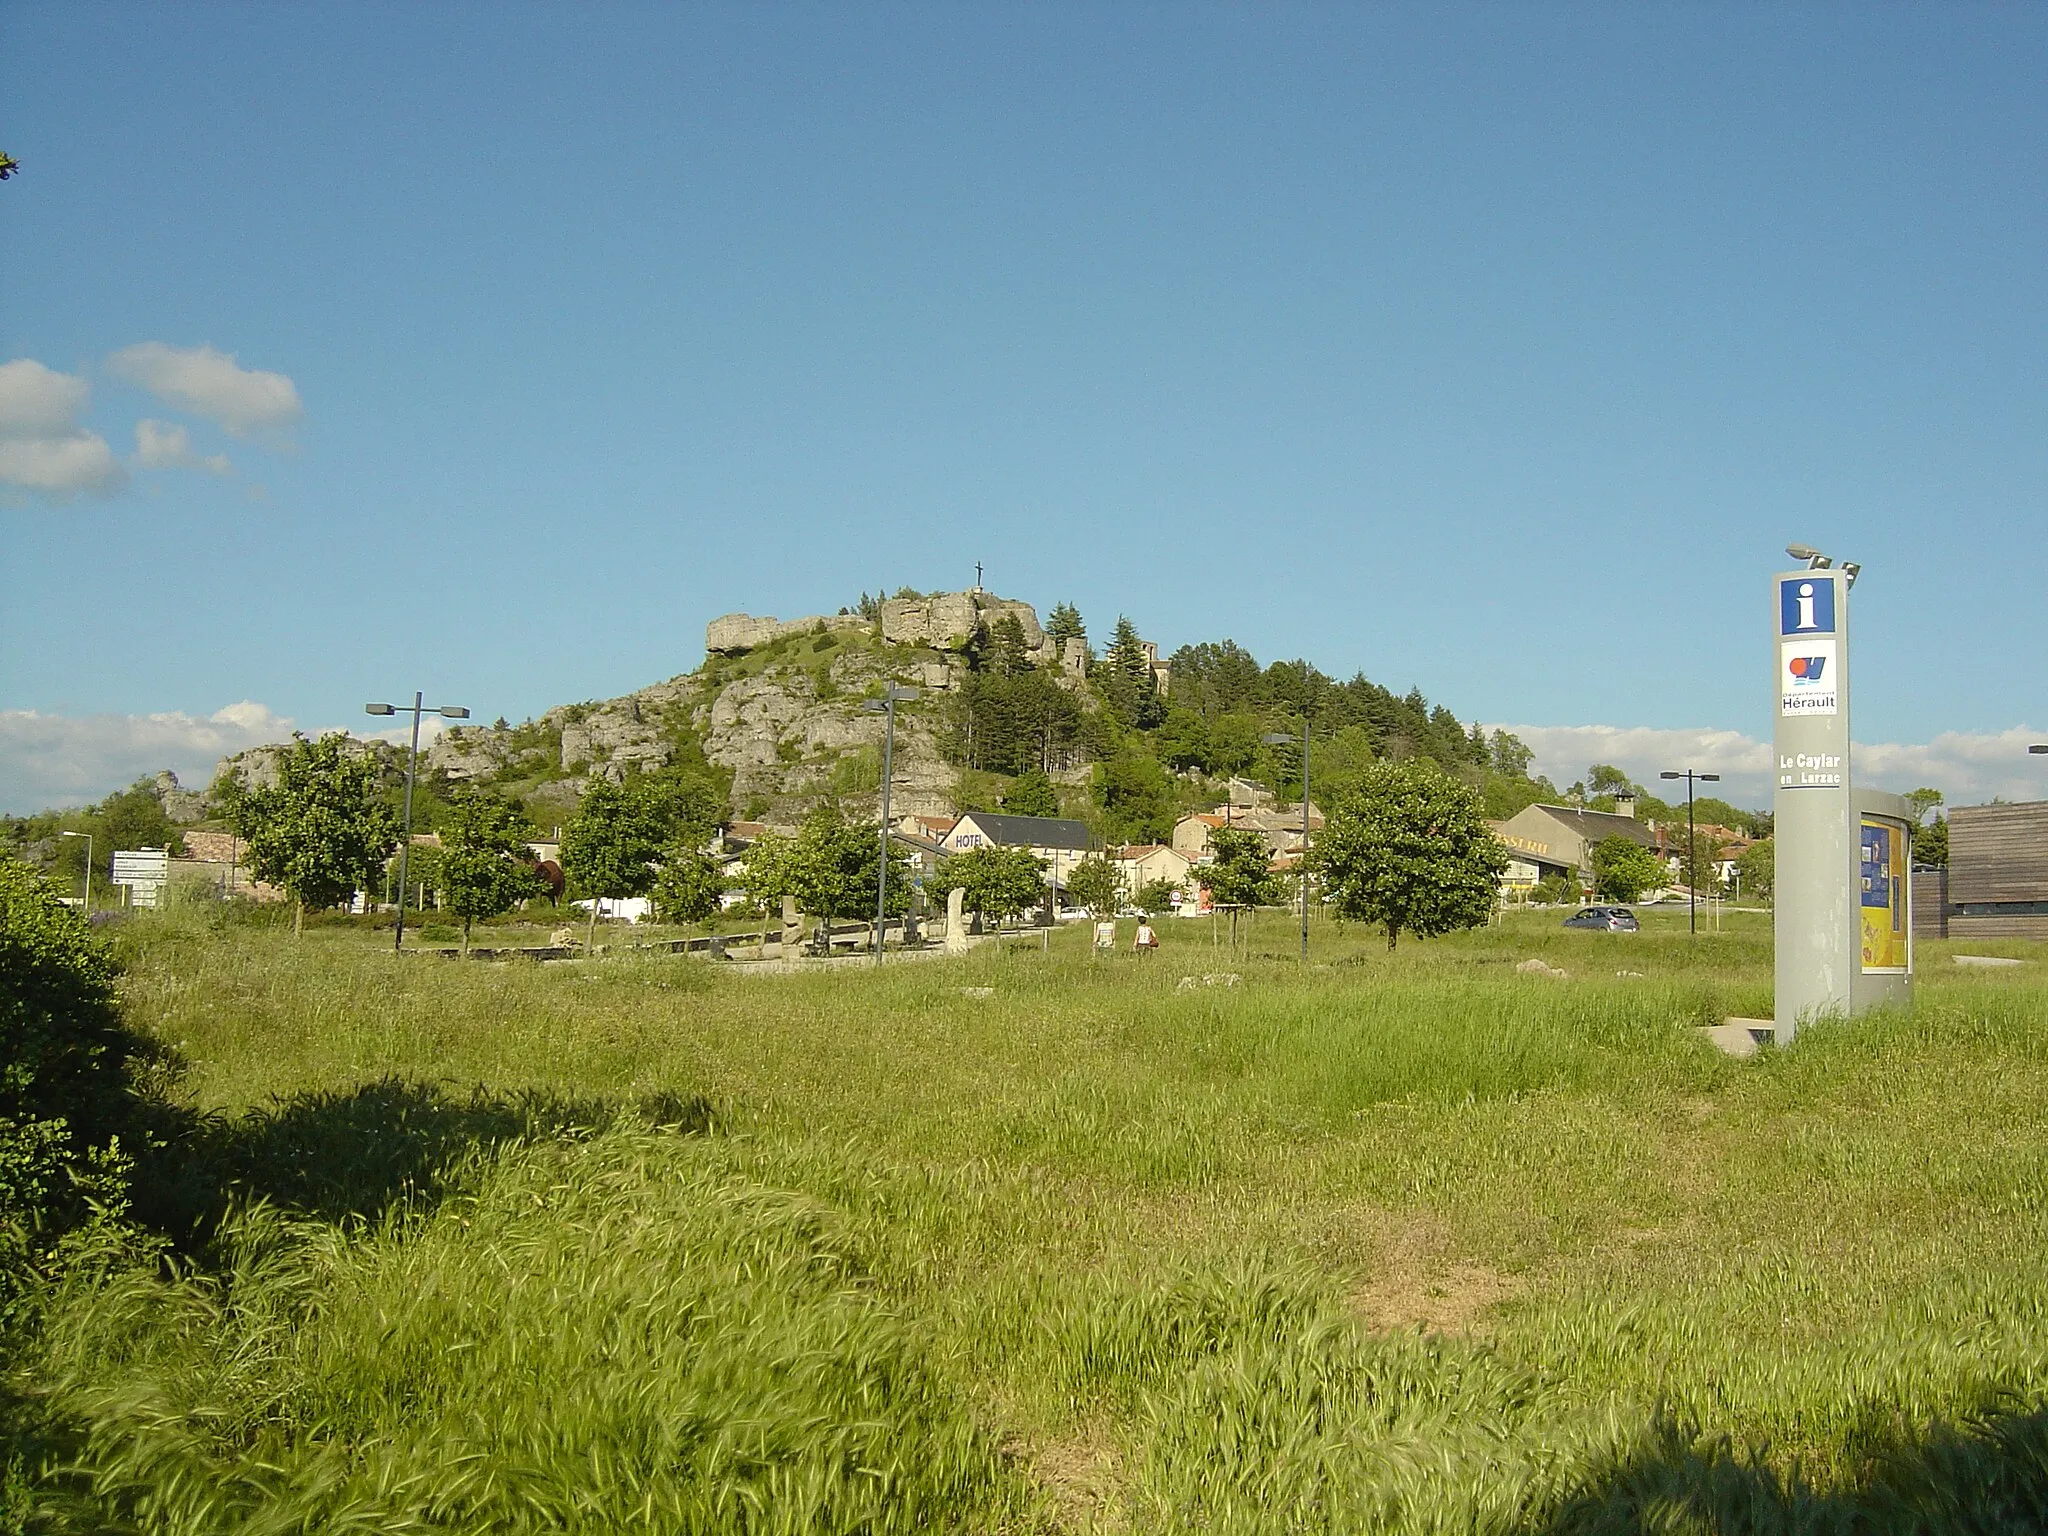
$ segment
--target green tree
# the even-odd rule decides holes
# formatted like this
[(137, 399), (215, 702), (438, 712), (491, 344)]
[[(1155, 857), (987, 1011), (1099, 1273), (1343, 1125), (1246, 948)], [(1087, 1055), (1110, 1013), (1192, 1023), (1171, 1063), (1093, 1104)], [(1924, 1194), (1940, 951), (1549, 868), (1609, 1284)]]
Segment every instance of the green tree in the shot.
[(1173, 907), (1173, 897), (1181, 888), (1177, 882), (1162, 878), (1154, 880), (1139, 888), (1133, 898), (1134, 904), (1141, 910), (1149, 912), (1163, 912)]
[(1608, 797), (1636, 793), (1636, 787), (1624, 771), (1612, 765), (1595, 764), (1590, 767), (1585, 784), (1590, 797)]
[(1152, 733), (1151, 744), (1153, 752), (1165, 766), (1178, 771), (1208, 769), (1211, 764), (1210, 732), (1208, 722), (1195, 710), (1178, 706), (1167, 709), (1163, 723)]
[(937, 872), (939, 888), (949, 891), (959, 887), (966, 892), (962, 903), (986, 919), (994, 918), (998, 923), (1039, 905), (1046, 895), (1045, 864), (1027, 850), (986, 844), (941, 859)]
[(587, 945), (593, 948), (600, 899), (618, 900), (645, 895), (652, 888), (655, 864), (665, 843), (664, 830), (656, 805), (645, 795), (601, 777), (590, 780), (574, 817), (563, 831), (560, 863), (579, 893), (592, 899)]
[[(787, 854), (786, 876), (788, 893), (796, 897), (800, 911), (825, 923), (854, 919), (872, 919), (876, 911), (881, 843), (879, 824), (848, 822), (829, 805), (811, 814)], [(912, 872), (908, 859), (891, 848), (886, 916), (900, 916), (910, 908)]]
[(1735, 862), (1741, 888), (1749, 894), (1762, 898), (1769, 898), (1774, 892), (1774, 840), (1767, 838), (1753, 843), (1738, 856)]
[(1263, 835), (1244, 827), (1211, 828), (1208, 845), (1214, 861), (1200, 868), (1198, 878), (1208, 888), (1216, 905), (1230, 908), (1232, 945), (1236, 944), (1239, 910), (1270, 904), (1278, 899), (1278, 882), (1271, 867), (1272, 853)]
[(667, 920), (691, 924), (704, 924), (719, 912), (726, 887), (725, 875), (719, 861), (694, 844), (676, 843), (665, 849), (653, 889), (655, 909)]
[(1121, 904), (1123, 893), (1123, 878), (1117, 867), (1100, 855), (1090, 855), (1076, 863), (1069, 871), (1065, 883), (1065, 901), (1070, 906), (1085, 909), (1096, 917), (1112, 916)]
[(295, 901), (294, 933), (301, 933), (306, 908), (323, 909), (342, 903), (372, 883), (397, 841), (395, 819), (380, 797), (377, 765), (367, 754), (346, 750), (348, 737), (338, 732), (313, 741), (295, 733), (292, 744), (278, 755), (276, 782), (240, 796), (229, 817), (233, 829), (248, 845), (248, 862), (257, 879), (281, 888)]
[(1216, 717), (1210, 724), (1209, 737), (1210, 770), (1225, 775), (1242, 773), (1250, 767), (1259, 752), (1264, 728), (1261, 720), (1252, 714), (1233, 712)]
[(1702, 894), (1718, 888), (1720, 881), (1720, 854), (1725, 844), (1721, 833), (1705, 825), (1696, 825), (1690, 834), (1680, 834), (1677, 841), (1680, 880), (1690, 889)]
[(1927, 824), (1918, 828), (1912, 835), (1911, 857), (1914, 864), (1921, 867), (1946, 868), (1949, 862), (1950, 824), (1946, 817), (1936, 816)]
[(1487, 825), (1480, 796), (1423, 759), (1373, 764), (1361, 774), (1354, 788), (1333, 809), (1311, 861), (1324, 877), (1326, 897), (1345, 918), (1384, 925), (1391, 950), (1404, 930), (1423, 938), (1485, 923), (1498, 900), (1499, 882), (1508, 864), (1506, 850)]
[(1496, 729), (1491, 736), (1488, 748), (1492, 771), (1506, 777), (1520, 779), (1527, 778), (1533, 761), (1533, 751), (1517, 737), (1507, 732)]
[(1946, 818), (1936, 813), (1945, 802), (1941, 791), (1928, 787), (1913, 789), (1905, 798), (1911, 807), (1914, 825), (1911, 848), (1911, 856), (1914, 866), (1946, 868), (1949, 858), (1949, 824)]
[(1111, 840), (1126, 843), (1165, 842), (1171, 835), (1175, 820), (1176, 800), (1175, 787), (1158, 760), (1132, 747), (1095, 766), (1094, 798), (1104, 811)]
[(1030, 653), (1020, 619), (1015, 612), (1004, 612), (990, 630), (989, 663), (998, 674), (1007, 677), (1019, 676), (1032, 669)]
[(1096, 668), (1096, 683), (1113, 713), (1126, 725), (1142, 730), (1153, 728), (1165, 719), (1165, 710), (1157, 691), (1157, 682), (1142, 641), (1129, 617), (1119, 616), (1110, 648)]
[(462, 918), (462, 950), (468, 954), (472, 922), (505, 913), (542, 889), (525, 844), (528, 831), (522, 809), (504, 800), (480, 792), (458, 798), (453, 818), (443, 827), (440, 865), (441, 885), (448, 907)]
[(1051, 610), (1044, 628), (1052, 643), (1056, 656), (1063, 653), (1067, 639), (1086, 639), (1085, 624), (1077, 608), (1072, 603), (1060, 602)]
[(93, 1209), (116, 1210), (124, 1195), (127, 1162), (119, 1141), (133, 1111), (129, 1088), (131, 1063), (149, 1053), (145, 1042), (123, 1026), (116, 1006), (114, 961), (83, 915), (66, 906), (57, 888), (22, 861), (0, 856), (0, 1317), (40, 1251), (69, 1227), (92, 1218)]
[(1011, 781), (1002, 798), (1002, 809), (1009, 814), (1043, 817), (1057, 817), (1061, 808), (1057, 789), (1045, 772), (1032, 768)]
[(1663, 884), (1667, 878), (1667, 868), (1648, 849), (1628, 838), (1618, 834), (1602, 840), (1592, 851), (1596, 893), (1610, 901), (1638, 902), (1649, 891)]
[(782, 834), (765, 832), (748, 847), (742, 867), (740, 887), (750, 907), (769, 917), (775, 916), (784, 896), (794, 895), (795, 840)]

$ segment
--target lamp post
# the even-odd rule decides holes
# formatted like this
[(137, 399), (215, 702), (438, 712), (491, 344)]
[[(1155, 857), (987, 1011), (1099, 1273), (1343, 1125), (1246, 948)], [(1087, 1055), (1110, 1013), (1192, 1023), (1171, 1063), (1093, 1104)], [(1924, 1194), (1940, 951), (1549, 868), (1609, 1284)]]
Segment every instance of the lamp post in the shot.
[(59, 836), (66, 838), (83, 838), (87, 844), (87, 849), (84, 870), (84, 893), (82, 910), (89, 920), (90, 914), (90, 896), (91, 878), (93, 867), (92, 834), (72, 831), (62, 831)]
[(868, 712), (885, 714), (887, 719), (881, 791), (877, 910), (875, 933), (875, 963), (878, 968), (883, 959), (890, 827), (890, 806), (893, 770), (893, 737), (895, 706), (898, 701), (913, 701), (921, 696), (919, 688), (887, 685), (883, 698), (864, 702), (863, 709)]
[[(1305, 969), (1308, 959), (1309, 939), (1308, 924), (1309, 902), (1309, 878), (1308, 855), (1310, 826), (1309, 813), (1309, 715), (1304, 711), (1300, 743), (1302, 758), (1302, 837), (1300, 858), (1300, 963)], [(1261, 738), (1268, 745), (1292, 745), (1292, 737), (1284, 733), (1268, 733)]]
[(1688, 839), (1686, 853), (1686, 865), (1690, 930), (1696, 937), (1697, 927), (1696, 855), (1694, 805), (1695, 782), (1718, 782), (1720, 775), (1710, 773), (1699, 773), (1687, 768), (1684, 772), (1666, 771), (1660, 773), (1660, 778), (1666, 780), (1684, 779), (1687, 783), (1688, 809)]
[(365, 706), (366, 713), (375, 716), (392, 716), (398, 713), (410, 713), (412, 717), (411, 737), (405, 785), (394, 952), (401, 952), (404, 926), (403, 916), (409, 867), (410, 828), (421, 716), (430, 711), (448, 719), (468, 719), (470, 711), (458, 706), (423, 706), (423, 693), (416, 692), (414, 705), (408, 706), (372, 703)]

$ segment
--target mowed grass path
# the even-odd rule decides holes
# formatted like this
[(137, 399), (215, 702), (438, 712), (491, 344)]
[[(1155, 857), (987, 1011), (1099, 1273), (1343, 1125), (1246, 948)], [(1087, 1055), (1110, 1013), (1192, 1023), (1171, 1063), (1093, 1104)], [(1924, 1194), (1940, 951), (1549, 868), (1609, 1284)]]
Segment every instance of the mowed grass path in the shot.
[[(1198, 923), (1161, 923), (1162, 952), (1091, 961), (1078, 931), (946, 962), (753, 979), (674, 957), (542, 967), (392, 958), (340, 929), (290, 937), (168, 919), (132, 932), (127, 1006), (190, 1063), (184, 1092), (215, 1120), (154, 1199), (159, 1219), (190, 1227), (196, 1268), (175, 1284), (141, 1271), (73, 1284), (36, 1368), (75, 1438), (70, 1520), (111, 1510), (145, 1528), (704, 1529), (1398, 1530), (2000, 1528), (2048, 1491), (2038, 1407), (2048, 1386), (2048, 992), (2040, 967), (1964, 973), (1926, 944), (1915, 1012), (1810, 1030), (1794, 1050), (1733, 1063), (1700, 1041), (1698, 1024), (1769, 1011), (1769, 921), (1749, 914), (1698, 940), (1660, 913), (1638, 937), (1569, 933), (1540, 913), (1426, 945), (1318, 928), (1314, 966), (1295, 965), (1288, 921), (1267, 916), (1235, 960)], [(1565, 981), (1515, 972), (1533, 954), (1568, 970)]]

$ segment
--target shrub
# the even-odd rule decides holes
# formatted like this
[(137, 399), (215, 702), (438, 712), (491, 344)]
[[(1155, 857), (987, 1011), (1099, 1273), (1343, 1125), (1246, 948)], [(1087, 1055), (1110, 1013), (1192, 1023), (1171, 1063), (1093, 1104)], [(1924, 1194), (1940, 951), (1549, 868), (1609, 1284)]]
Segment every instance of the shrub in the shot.
[(124, 1028), (115, 1005), (113, 959), (82, 915), (65, 906), (54, 887), (22, 861), (0, 856), (0, 1298), (4, 1298), (23, 1269), (53, 1240), (100, 1208), (119, 1204), (126, 1186), (126, 1164), (118, 1137), (130, 1114), (129, 1067), (143, 1043)]

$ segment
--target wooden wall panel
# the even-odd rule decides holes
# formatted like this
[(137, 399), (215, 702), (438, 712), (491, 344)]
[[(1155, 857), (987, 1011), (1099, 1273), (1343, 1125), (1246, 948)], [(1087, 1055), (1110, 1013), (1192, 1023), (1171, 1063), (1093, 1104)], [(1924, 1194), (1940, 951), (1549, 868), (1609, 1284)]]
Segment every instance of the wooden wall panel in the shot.
[(1975, 902), (2048, 901), (2048, 801), (2016, 804), (1956, 807), (1950, 813), (1949, 903), (1959, 907)]

